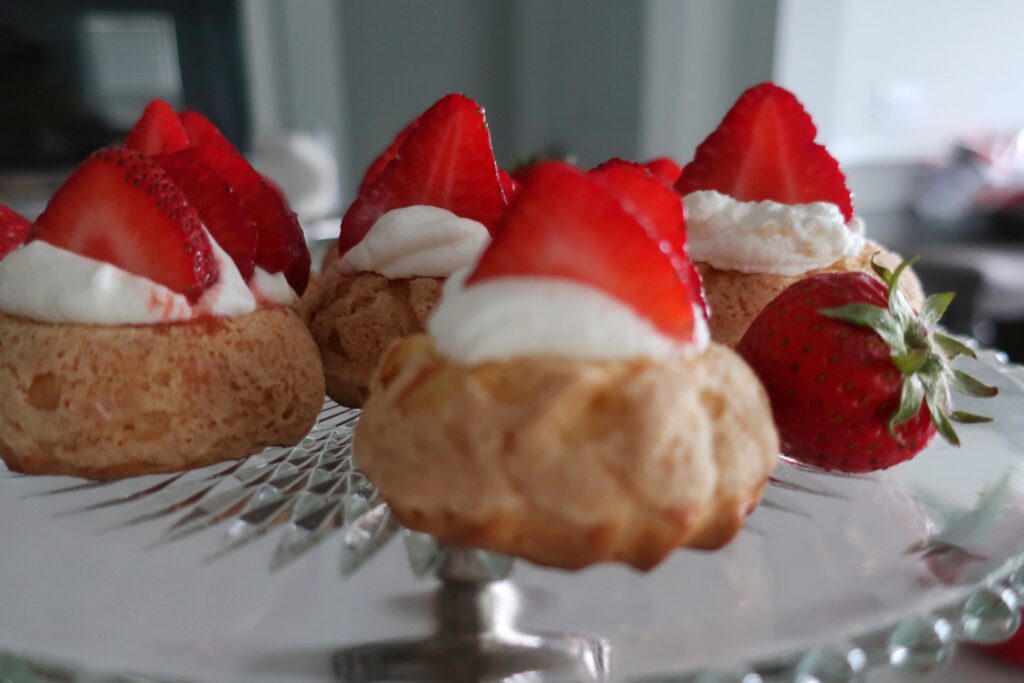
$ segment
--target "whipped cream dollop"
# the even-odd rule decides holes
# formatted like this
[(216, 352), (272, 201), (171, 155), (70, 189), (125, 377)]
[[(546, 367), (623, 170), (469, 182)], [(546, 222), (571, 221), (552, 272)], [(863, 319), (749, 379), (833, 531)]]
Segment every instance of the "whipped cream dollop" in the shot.
[(249, 287), (255, 296), (258, 303), (266, 303), (287, 306), (294, 306), (298, 302), (300, 297), (291, 287), (284, 273), (271, 273), (257, 266), (249, 282)]
[(837, 261), (860, 253), (865, 244), (863, 222), (855, 217), (847, 224), (838, 206), (827, 202), (793, 205), (772, 201), (744, 202), (714, 191), (696, 191), (684, 197), (686, 213), (689, 254), (694, 261), (705, 262), (718, 269), (792, 276), (825, 267)]
[(556, 278), (528, 277), (499, 278), (464, 286), (470, 269), (463, 269), (452, 275), (446, 283), (441, 301), (428, 321), (427, 328), (439, 352), (454, 362), (468, 365), (520, 356), (555, 355), (583, 359), (623, 359), (643, 357), (660, 358), (702, 349), (708, 344), (708, 331), (702, 315), (695, 309), (696, 327), (693, 341), (684, 344), (663, 334), (628, 306), (592, 287)]
[(444, 208), (422, 205), (417, 205), (391, 210), (384, 214), (376, 221), (362, 240), (343, 255), (340, 266), (344, 272), (374, 272), (391, 279), (415, 277), (448, 277), (457, 270), (472, 265), (490, 241), (490, 235), (485, 226), (476, 221), (460, 217)]
[(130, 273), (114, 265), (86, 257), (39, 240), (34, 240), (10, 253), (0, 263), (0, 311), (42, 322), (105, 325), (149, 324), (181, 322), (204, 316), (231, 317), (254, 312), (258, 305), (254, 289), (267, 302), (287, 304), (298, 298), (290, 287), (284, 292), (276, 275), (254, 276), (251, 290), (228, 255), (211, 236), (210, 241), (219, 270), (219, 280), (193, 304), (184, 296), (147, 278)]

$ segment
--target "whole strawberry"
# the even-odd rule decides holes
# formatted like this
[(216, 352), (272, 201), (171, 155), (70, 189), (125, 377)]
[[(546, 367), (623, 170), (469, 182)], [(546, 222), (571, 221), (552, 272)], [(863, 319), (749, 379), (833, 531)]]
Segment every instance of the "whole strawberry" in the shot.
[(825, 469), (858, 472), (887, 468), (915, 456), (938, 432), (953, 445), (960, 444), (951, 422), (986, 422), (990, 419), (951, 409), (951, 390), (978, 397), (993, 397), (998, 391), (951, 367), (949, 361), (960, 355), (975, 356), (971, 348), (933, 329), (952, 299), (953, 293), (932, 295), (917, 314), (894, 285), (909, 262), (904, 262), (894, 271), (872, 264), (884, 284), (864, 273), (828, 273), (806, 278), (787, 288), (758, 315), (736, 348), (758, 375), (768, 391), (785, 455)]

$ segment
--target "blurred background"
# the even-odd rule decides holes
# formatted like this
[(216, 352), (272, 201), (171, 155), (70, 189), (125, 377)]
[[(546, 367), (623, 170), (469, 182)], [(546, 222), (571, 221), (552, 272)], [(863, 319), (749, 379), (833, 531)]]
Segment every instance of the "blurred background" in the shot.
[(570, 154), (587, 166), (613, 156), (640, 159), (667, 154), (684, 163), (744, 88), (769, 78), (795, 91), (815, 117), (822, 141), (842, 163), (870, 235), (906, 253), (921, 255), (919, 268), (928, 289), (960, 292), (949, 325), (1024, 359), (1024, 112), (1024, 50), (1019, 46), (1024, 4), (1016, 0), (686, 0), (467, 0), (335, 2), (331, 0), (31, 0), (0, 2), (0, 88), (0, 201), (34, 217), (63, 176), (92, 149), (120, 139), (152, 96), (204, 112), (287, 192), (312, 240), (337, 235), (338, 220), (367, 164), (405, 123), (447, 91), (463, 91), (486, 106), (499, 163), (507, 167), (535, 153)]

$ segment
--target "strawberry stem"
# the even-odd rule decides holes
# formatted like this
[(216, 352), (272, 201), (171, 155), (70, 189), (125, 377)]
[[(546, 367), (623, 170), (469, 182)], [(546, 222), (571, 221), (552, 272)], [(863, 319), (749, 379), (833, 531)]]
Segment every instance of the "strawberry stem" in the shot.
[(896, 428), (912, 419), (921, 410), (922, 400), (926, 405), (932, 422), (940, 435), (952, 445), (959, 446), (960, 442), (951, 421), (966, 424), (989, 422), (990, 418), (951, 409), (951, 391), (955, 390), (970, 397), (989, 398), (998, 394), (998, 388), (986, 385), (963, 371), (951, 367), (950, 362), (959, 356), (977, 357), (972, 349), (953, 337), (933, 330), (954, 298), (954, 293), (949, 292), (932, 295), (924, 302), (920, 314), (916, 313), (899, 290), (898, 283), (900, 278), (916, 259), (905, 260), (893, 271), (877, 263), (873, 255), (871, 262), (872, 269), (887, 286), (887, 307), (858, 303), (818, 310), (820, 315), (872, 330), (888, 345), (892, 362), (902, 375), (899, 404), (888, 422), (889, 434), (902, 443)]
[(924, 390), (919, 378), (913, 376), (902, 382), (899, 406), (888, 422), (888, 430), (891, 436), (902, 444), (902, 438), (896, 431), (896, 427), (907, 422), (915, 416), (919, 411), (924, 394)]
[(906, 350), (903, 335), (903, 331), (897, 323), (885, 309), (870, 304), (852, 303), (839, 307), (823, 309), (817, 312), (826, 317), (840, 320), (875, 331), (891, 348), (901, 353)]
[(977, 360), (977, 357), (973, 349), (956, 339), (940, 332), (933, 332), (932, 339), (939, 347), (948, 360), (952, 360), (961, 355)]
[(921, 322), (927, 329), (935, 326), (946, 312), (955, 295), (954, 291), (930, 295), (923, 303), (920, 314)]

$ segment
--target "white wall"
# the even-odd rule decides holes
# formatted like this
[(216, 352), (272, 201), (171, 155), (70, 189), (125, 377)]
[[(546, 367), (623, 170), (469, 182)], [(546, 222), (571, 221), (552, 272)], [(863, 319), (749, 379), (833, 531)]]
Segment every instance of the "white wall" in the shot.
[(823, 140), (845, 165), (910, 161), (942, 154), (956, 137), (977, 132), (1010, 131), (1024, 125), (1024, 2), (1015, 0), (780, 0), (775, 65), (775, 80), (797, 92), (817, 120)]
[(718, 123), (740, 93), (746, 88), (772, 78), (777, 0), (647, 0), (645, 7), (643, 48), (640, 147), (642, 157), (669, 155), (681, 162), (689, 161), (696, 147)]
[(345, 91), (349, 112), (350, 160), (357, 178), (369, 163), (407, 122), (448, 92), (461, 92), (477, 100), (486, 108), (494, 142), (500, 154), (511, 148), (514, 37), (512, 33), (513, 7), (507, 0), (484, 2), (476, 0), (447, 0), (443, 2), (422, 2), (418, 0), (375, 0), (343, 3), (338, 24), (334, 28), (334, 46), (344, 54)]
[(350, 195), (363, 169), (409, 119), (446, 92), (463, 91), (486, 106), (499, 162), (508, 165), (538, 151), (573, 152), (584, 166), (616, 156), (631, 158), (670, 154), (685, 162), (743, 88), (771, 77), (777, 0), (558, 0), (443, 0), (382, 0), (336, 3), (331, 0), (248, 0), (243, 4), (257, 133), (297, 127), (332, 132), (341, 156), (344, 195)]
[(516, 61), (515, 96), (516, 157), (521, 157), (538, 152), (557, 151), (574, 153), (583, 165), (597, 164), (612, 157), (634, 158), (638, 152), (643, 34), (644, 3), (615, 0), (519, 0), (515, 3)]
[(336, 43), (336, 27), (339, 21), (340, 6), (331, 0), (246, 0), (241, 6), (243, 42), (248, 68), (248, 81), (254, 140), (258, 143), (286, 131), (296, 130), (325, 135), (332, 141), (339, 164), (340, 182), (346, 186), (354, 182), (349, 156), (347, 91), (344, 87), (343, 56)]
[(507, 165), (526, 154), (553, 146), (578, 153), (585, 165), (616, 155), (645, 157), (669, 153), (684, 162), (744, 88), (771, 78), (794, 90), (813, 113), (823, 138), (850, 173), (862, 206), (884, 209), (903, 201), (909, 177), (872, 184), (881, 174), (862, 170), (912, 164), (924, 157), (943, 153), (952, 138), (972, 131), (1010, 129), (1024, 122), (1024, 42), (1017, 36), (1024, 24), (1024, 0), (580, 0), (450, 0), (430, 3), (412, 0), (334, 3), (330, 0), (248, 0), (247, 31), (258, 78), (253, 85), (257, 129), (297, 126), (327, 129), (335, 134), (349, 191), (365, 166), (402, 124), (446, 91), (463, 90), (487, 106), (499, 159)]

